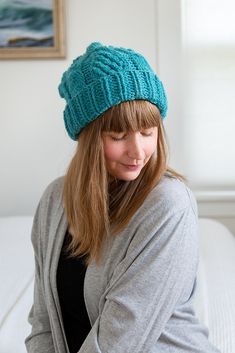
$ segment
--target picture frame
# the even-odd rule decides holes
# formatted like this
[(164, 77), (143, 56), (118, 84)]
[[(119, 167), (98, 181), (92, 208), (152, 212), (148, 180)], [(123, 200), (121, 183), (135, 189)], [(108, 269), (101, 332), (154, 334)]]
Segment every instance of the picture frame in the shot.
[(20, 59), (61, 58), (65, 57), (65, 18), (64, 0), (0, 0), (0, 59)]

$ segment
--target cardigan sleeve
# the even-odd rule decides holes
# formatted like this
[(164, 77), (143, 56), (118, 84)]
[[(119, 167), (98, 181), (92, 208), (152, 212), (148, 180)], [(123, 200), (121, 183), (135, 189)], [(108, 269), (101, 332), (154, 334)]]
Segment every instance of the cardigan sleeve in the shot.
[(91, 330), (82, 345), (78, 353), (131, 353), (156, 352), (156, 344), (167, 323), (177, 306), (187, 302), (191, 294), (196, 274), (198, 261), (197, 220), (197, 216), (191, 205), (175, 213), (170, 213), (163, 222), (155, 222), (152, 213), (147, 228), (144, 221), (137, 230), (132, 242), (129, 247), (125, 257), (116, 268), (108, 285), (105, 297), (105, 303)]
[(28, 317), (28, 321), (32, 327), (30, 335), (25, 339), (25, 343), (26, 347), (28, 353), (55, 353), (52, 337), (50, 324), (47, 309), (45, 304), (44, 297), (42, 292), (42, 288), (41, 271), (39, 263), (42, 263), (39, 259), (40, 235), (40, 202), (39, 204), (34, 217), (32, 229), (31, 234), (31, 240), (34, 248), (35, 266), (34, 293), (34, 297), (33, 304), (29, 313)]

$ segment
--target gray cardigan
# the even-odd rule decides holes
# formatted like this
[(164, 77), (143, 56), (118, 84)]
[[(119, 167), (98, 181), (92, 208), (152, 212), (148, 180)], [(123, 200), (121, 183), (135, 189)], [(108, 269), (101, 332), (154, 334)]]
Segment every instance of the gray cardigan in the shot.
[[(198, 263), (198, 225), (197, 206), (194, 196), (188, 187), (178, 179), (165, 175), (148, 196), (142, 205), (131, 219), (127, 227), (118, 235), (105, 244), (104, 254), (102, 264), (98, 266), (93, 262), (87, 268), (84, 284), (84, 298), (92, 328), (78, 353), (159, 353), (163, 352), (176, 353), (212, 353), (219, 352), (208, 340), (208, 329), (198, 321), (193, 307), (196, 284), (196, 275)], [(34, 217), (31, 237), (35, 255), (35, 277), (34, 300), (28, 319), (32, 327), (32, 331), (25, 341), (28, 353), (69, 353), (64, 331), (56, 284), (56, 270), (64, 237), (68, 225), (62, 204), (62, 190), (63, 176), (48, 185), (41, 198)]]

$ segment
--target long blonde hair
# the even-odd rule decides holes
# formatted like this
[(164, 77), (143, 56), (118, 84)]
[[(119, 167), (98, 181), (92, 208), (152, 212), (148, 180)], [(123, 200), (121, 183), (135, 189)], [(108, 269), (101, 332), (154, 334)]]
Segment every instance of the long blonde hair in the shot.
[[(79, 136), (76, 150), (64, 177), (63, 194), (64, 207), (71, 233), (71, 240), (68, 248), (69, 256), (84, 257), (84, 261), (87, 266), (94, 260), (99, 264), (102, 254), (102, 246), (109, 236), (117, 236), (128, 223), (133, 215), (141, 205), (149, 193), (166, 173), (185, 182), (186, 178), (168, 166), (168, 149), (165, 131), (158, 108), (150, 102), (143, 100), (134, 100), (121, 103), (112, 107), (82, 130)], [(121, 132), (126, 131), (136, 131), (154, 126), (158, 126), (158, 137), (156, 150), (135, 180), (127, 181), (114, 179), (110, 180), (106, 167), (102, 139), (102, 132), (107, 131)]]

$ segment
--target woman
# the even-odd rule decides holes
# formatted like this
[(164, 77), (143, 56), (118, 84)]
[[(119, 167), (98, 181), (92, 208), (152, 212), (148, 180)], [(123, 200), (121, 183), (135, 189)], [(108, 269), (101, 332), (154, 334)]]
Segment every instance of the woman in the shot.
[(65, 127), (70, 137), (78, 142), (77, 149), (65, 175), (53, 181), (45, 190), (37, 207), (32, 230), (32, 239), (35, 255), (35, 281), (34, 302), (28, 318), (33, 330), (26, 340), (27, 352), (48, 353), (128, 353), (193, 352), (207, 353), (219, 351), (208, 341), (208, 330), (198, 321), (193, 308), (198, 260), (197, 209), (195, 198), (185, 183), (185, 178), (167, 166), (167, 148), (162, 120), (166, 116), (167, 102), (164, 87), (143, 56), (133, 50), (104, 45), (95, 42), (88, 47), (85, 53), (77, 58), (63, 75), (58, 91), (67, 103), (64, 113)]

